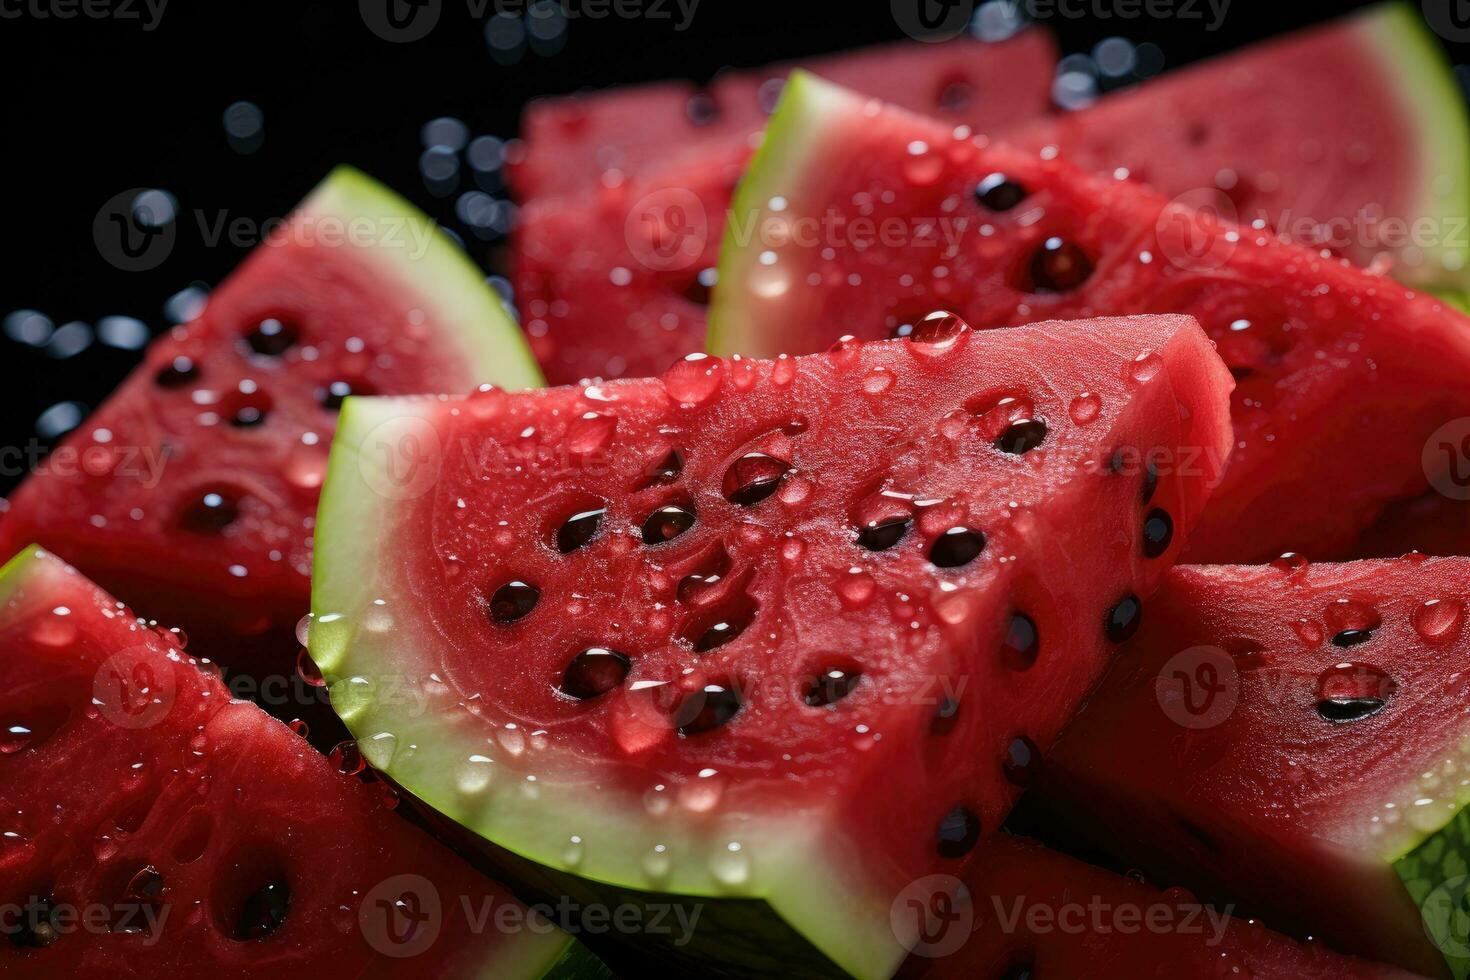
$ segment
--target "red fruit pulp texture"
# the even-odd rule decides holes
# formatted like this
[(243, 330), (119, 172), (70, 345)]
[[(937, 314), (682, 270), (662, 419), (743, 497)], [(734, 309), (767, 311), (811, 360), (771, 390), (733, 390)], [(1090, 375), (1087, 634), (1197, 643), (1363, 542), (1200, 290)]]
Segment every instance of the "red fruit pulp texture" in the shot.
[[(726, 113), (708, 127), (693, 127), (683, 110), (694, 89), (676, 83), (553, 100), (528, 110), (523, 125), (529, 156), (512, 174), (523, 203), (514, 242), (516, 298), (532, 349), (551, 383), (574, 383), (580, 379), (650, 376), (664, 371), (679, 357), (704, 348), (706, 304), (731, 198), (789, 66), (772, 66), (757, 73), (740, 73), (717, 80), (711, 91)], [(984, 130), (1012, 125), (1046, 111), (1056, 54), (1050, 36), (1041, 30), (1031, 30), (1002, 43), (901, 44), (811, 62), (811, 69), (951, 122)], [(606, 168), (615, 166), (617, 179), (606, 180)]]
[[(414, 967), (442, 977), (473, 977), (495, 966), (529, 975), (558, 957), (566, 936), (503, 935), (492, 929), (474, 930), (463, 909), (516, 903), (510, 894), (386, 808), (371, 786), (337, 772), (305, 741), (249, 703), (233, 701), (204, 662), (189, 656), (58, 559), (32, 548), (0, 574), (1, 719), (0, 798), (6, 835), (0, 847), (0, 901), (25, 911), (6, 916), (7, 941), (0, 943), (0, 972), (9, 977), (166, 976), (359, 978), (397, 976), (406, 951), (415, 951)], [(426, 912), (436, 899), (441, 913), (415, 923), (391, 920), (379, 900)]]

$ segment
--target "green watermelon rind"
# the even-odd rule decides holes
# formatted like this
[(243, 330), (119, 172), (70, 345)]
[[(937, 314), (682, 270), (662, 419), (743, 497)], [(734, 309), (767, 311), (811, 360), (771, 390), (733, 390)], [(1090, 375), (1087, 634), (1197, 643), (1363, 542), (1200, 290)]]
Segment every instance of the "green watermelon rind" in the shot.
[[(1383, 76), (1394, 83), (1400, 106), (1418, 131), (1418, 143), (1423, 153), (1419, 207), (1413, 208), (1406, 217), (1438, 218), (1442, 223), (1440, 238), (1452, 235), (1463, 241), (1470, 232), (1464, 223), (1470, 219), (1470, 119), (1460, 87), (1443, 49), (1431, 33), (1415, 5), (1393, 1), (1362, 19), (1366, 47), (1380, 55)], [(1425, 263), (1420, 276), (1413, 269), (1395, 270), (1396, 275), (1415, 286), (1450, 287), (1445, 278), (1457, 285), (1450, 292), (1470, 290), (1470, 260), (1464, 245), (1453, 247), (1442, 244), (1425, 250)], [(1435, 186), (1441, 182), (1448, 184), (1443, 194)]]
[(746, 283), (761, 251), (741, 236), (758, 233), (769, 211), (769, 201), (778, 194), (791, 195), (793, 188), (782, 186), (781, 182), (806, 172), (808, 159), (822, 146), (827, 125), (843, 118), (848, 93), (800, 69), (790, 74), (760, 144), (736, 190), (719, 253), (717, 284), (711, 293), (706, 350), (725, 356), (759, 349), (742, 347), (753, 339), (738, 330), (726, 329), (725, 324), (749, 325), (754, 318), (746, 315), (739, 302), (747, 290), (734, 284)]
[[(652, 825), (638, 799), (621, 808), (609, 797), (589, 806), (586, 786), (560, 786), (543, 777), (534, 787), (500, 777), (487, 789), (467, 790), (458, 777), (473, 755), (484, 753), (485, 732), (477, 718), (452, 704), (410, 706), (398, 683), (416, 684), (415, 665), (432, 662), (428, 652), (405, 648), (403, 630), (377, 634), (361, 626), (361, 613), (393, 589), (374, 571), (394, 562), (392, 502), (374, 489), (382, 434), (416, 431), (423, 439), (440, 403), (435, 398), (347, 398), (341, 414), (317, 518), (309, 651), (329, 686), (333, 708), (357, 740), (367, 761), (420, 801), (491, 844), (533, 863), (602, 886), (612, 905), (628, 892), (707, 900), (762, 900), (796, 935), (844, 970), (858, 978), (887, 978), (907, 953), (890, 925), (891, 894), (885, 895), (850, 862), (851, 851), (823, 837), (822, 824), (799, 812), (741, 818), (737, 825), (689, 830), (670, 824)], [(739, 885), (720, 881), (710, 863), (732, 839), (753, 856), (749, 877)], [(585, 853), (575, 863), (566, 859), (568, 841), (595, 826), (598, 838), (623, 842), (618, 848)], [(651, 879), (641, 862), (657, 842), (673, 857), (667, 874)]]
[(1470, 860), (1470, 809), (1461, 808), (1445, 825), (1393, 862), (1393, 866), (1414, 904), (1419, 910), (1427, 937), (1444, 957), (1447, 966), (1457, 980), (1466, 980), (1470, 975)]
[(524, 336), (480, 270), (431, 218), (394, 192), (351, 166), (337, 166), (299, 207), (298, 216), (334, 218), (344, 223), (366, 222), (374, 229), (373, 244), (357, 247), (357, 254), (386, 280), (420, 304), (443, 336), (455, 344), (470, 375), (480, 383), (492, 383), (508, 389), (539, 387), (545, 382)]

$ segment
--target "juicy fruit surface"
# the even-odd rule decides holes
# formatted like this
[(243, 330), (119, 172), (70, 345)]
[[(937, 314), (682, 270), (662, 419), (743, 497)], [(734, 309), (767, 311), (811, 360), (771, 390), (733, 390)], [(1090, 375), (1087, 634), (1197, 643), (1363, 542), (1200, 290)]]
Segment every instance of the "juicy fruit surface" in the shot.
[[(1272, 918), (1366, 955), (1432, 973), (1442, 969), (1415, 907), (1470, 857), (1458, 832), (1438, 840), (1468, 799), (1463, 773), (1470, 728), (1470, 688), (1459, 665), (1467, 654), (1464, 605), (1470, 597), (1470, 560), (1415, 558), (1336, 565), (1283, 561), (1269, 567), (1175, 568), (1150, 607), (1151, 617), (1050, 756), (1044, 788), (1047, 807), (1102, 845), (1216, 895), (1229, 894)], [(1406, 889), (1393, 864), (1410, 851), (1421, 856), (1410, 879), (1438, 874)]]
[[(934, 980), (977, 977), (1066, 977), (1075, 980), (1115, 980), (1120, 977), (1161, 978), (1248, 976), (1263, 980), (1411, 979), (1404, 971), (1335, 954), (1316, 943), (1298, 943), (1254, 921), (1230, 917), (1227, 906), (1206, 906), (1183, 888), (1160, 891), (1140, 881), (1095, 868), (1026, 840), (998, 835), (977, 856), (966, 894), (947, 896), (948, 904), (930, 903), (929, 959), (913, 958), (902, 975)], [(974, 930), (959, 946), (946, 930), (973, 924)], [(935, 908), (949, 913), (948, 925), (934, 916)]]
[(1470, 361), (1466, 319), (1431, 298), (1258, 231), (1240, 229), (1123, 181), (1086, 175), (1049, 156), (1012, 150), (804, 77), (792, 81), (734, 208), (765, 229), (749, 244), (727, 239), (712, 309), (710, 350), (758, 354), (819, 349), (831, 341), (829, 323), (867, 338), (901, 334), (932, 308), (952, 309), (977, 327), (1048, 317), (1180, 311), (1197, 316), (1237, 380), (1232, 412), (1236, 441), (1230, 467), (1185, 557), (1191, 560), (1265, 560), (1288, 549), (1319, 555), (1339, 553), (1391, 503), (1427, 486), (1421, 454), (1427, 436), (1470, 408), (1461, 379)]
[[(860, 976), (885, 975), (904, 942), (883, 925), (891, 899), (915, 875), (958, 859), (997, 826), (1027, 778), (1025, 760), (1048, 744), (1101, 667), (1106, 649), (1137, 627), (1138, 603), (1179, 548), (1228, 449), (1227, 376), (1192, 321), (1158, 316), (972, 333), (950, 318), (910, 341), (843, 345), (824, 355), (767, 362), (694, 357), (658, 379), (449, 400), (353, 400), (337, 440), (318, 533), (311, 654), (332, 682), (333, 705), (393, 779), (447, 815), (519, 855), (599, 881), (685, 894), (760, 897), (842, 967)], [(1172, 532), (1147, 538), (1145, 525), (1162, 515)]]
[[(615, 186), (661, 169), (690, 150), (747, 144), (774, 108), (791, 64), (772, 64), (759, 69), (720, 74), (705, 90), (688, 83), (668, 82), (538, 100), (525, 111), (521, 127), (524, 149), (508, 170), (512, 188), (523, 203), (559, 195), (580, 195), (597, 186)], [(1003, 42), (987, 43), (963, 39), (941, 44), (906, 42), (807, 60), (802, 65), (838, 83), (884, 95), (911, 109), (962, 122), (1010, 123), (1047, 109), (1053, 68), (1058, 57), (1050, 34), (1035, 28)]]
[(1418, 12), (1407, 4), (1389, 3), (1333, 24), (1180, 70), (1104, 98), (1083, 112), (1054, 115), (1005, 132), (1004, 139), (1025, 150), (1059, 147), (1062, 159), (1092, 171), (1111, 173), (1118, 168), (1167, 197), (1186, 195), (1195, 206), (1211, 203), (1243, 226), (1268, 228), (1306, 247), (1325, 247), (1365, 267), (1382, 257), (1393, 257), (1392, 274), (1406, 282), (1451, 287), (1464, 278), (1465, 250), (1436, 244), (1455, 236), (1448, 223), (1434, 232), (1434, 243), (1408, 243), (1404, 229), (1425, 217), (1463, 218), (1470, 204), (1465, 113), (1453, 74)]
[[(341, 169), (329, 178), (272, 240), (260, 246), (211, 296), (201, 316), (154, 341), (141, 365), (16, 493), (0, 532), (0, 546), (7, 554), (38, 540), (159, 619), (199, 637), (257, 635), (272, 625), (290, 627), (307, 610), (313, 517), (340, 404), (347, 394), (466, 391), (499, 375), (506, 384), (536, 383), (515, 329), (479, 278), (424, 217), (358, 173)], [(440, 304), (457, 296), (461, 309), (447, 313)], [(459, 315), (476, 317), (472, 331), (456, 320)]]
[[(629, 150), (614, 182), (589, 174), (547, 196), (524, 190), (534, 200), (520, 211), (515, 239), (516, 294), (531, 347), (551, 383), (574, 383), (582, 379), (650, 376), (666, 370), (678, 357), (703, 349), (709, 291), (733, 191), (753, 151), (751, 135), (763, 125), (774, 98), (757, 108), (757, 91), (776, 92), (789, 68), (773, 66), (759, 77), (737, 75), (715, 82), (713, 98), (732, 112), (705, 127), (691, 130), (681, 108), (691, 95), (680, 86), (624, 91), (559, 102), (527, 114), (527, 139), (533, 159), (520, 173), (592, 157), (606, 161), (609, 147), (637, 132), (650, 145)], [(1005, 42), (899, 46), (817, 61), (813, 69), (864, 91), (884, 94), (956, 124), (988, 129), (1008, 126), (1046, 111), (1055, 56), (1049, 36), (1036, 29)], [(573, 146), (565, 146), (567, 125), (548, 122), (543, 116), (583, 118)], [(674, 113), (673, 131), (666, 136), (649, 121)]]
[(5, 731), (0, 763), (5, 838), (0, 849), (0, 893), (23, 913), (7, 915), (0, 967), (5, 976), (198, 976), (371, 977), (395, 975), (407, 965), (441, 976), (534, 975), (560, 955), (566, 936), (472, 930), (460, 899), (493, 907), (516, 900), (387, 809), (373, 788), (339, 772), (295, 734), (248, 703), (235, 702), (205, 667), (57, 559), (33, 548), (0, 573), (0, 644), (5, 650), (0, 705)]

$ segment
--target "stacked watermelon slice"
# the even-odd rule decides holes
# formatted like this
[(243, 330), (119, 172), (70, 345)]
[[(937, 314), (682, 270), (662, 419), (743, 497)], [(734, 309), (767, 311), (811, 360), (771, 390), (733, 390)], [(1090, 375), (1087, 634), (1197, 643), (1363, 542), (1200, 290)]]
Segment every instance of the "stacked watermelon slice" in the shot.
[[(1401, 553), (1464, 550), (1470, 322), (1455, 309), (1466, 272), (1456, 229), (1470, 209), (1470, 134), (1451, 78), (1414, 10), (1391, 5), (1122, 91), (1070, 116), (1045, 115), (1055, 47), (1037, 28), (1003, 42), (900, 46), (720, 77), (705, 90), (673, 84), (533, 103), (510, 178), (526, 206), (516, 243), (519, 331), (468, 260), (410, 206), (353, 171), (335, 172), (187, 325), (158, 340), (135, 375), (67, 444), (83, 467), (34, 473), (0, 519), (0, 629), (0, 929), (0, 972), (316, 976), (597, 976), (605, 970), (571, 932), (620, 970), (679, 969), (737, 976), (1397, 977), (1470, 975), (1470, 734), (1463, 667), (1470, 559)], [(221, 685), (228, 672), (294, 673), (353, 734), (328, 757)], [(1428, 235), (1400, 242), (1386, 229), (1415, 221)]]

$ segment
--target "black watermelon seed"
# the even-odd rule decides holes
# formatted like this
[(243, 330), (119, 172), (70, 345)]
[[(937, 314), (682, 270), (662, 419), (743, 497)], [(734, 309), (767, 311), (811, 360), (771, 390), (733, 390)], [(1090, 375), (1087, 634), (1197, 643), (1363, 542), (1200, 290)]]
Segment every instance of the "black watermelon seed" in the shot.
[(580, 701), (592, 699), (615, 689), (623, 683), (631, 667), (631, 659), (624, 654), (605, 648), (595, 647), (584, 650), (572, 658), (565, 670), (559, 689), (565, 695)]
[(774, 494), (783, 478), (792, 470), (791, 464), (763, 453), (751, 452), (735, 461), (724, 476), (722, 491), (726, 499), (740, 506), (751, 506), (764, 500)]
[(808, 683), (803, 694), (803, 700), (806, 705), (816, 707), (834, 704), (849, 695), (862, 678), (861, 672), (855, 669), (829, 668)]
[(540, 591), (534, 586), (518, 580), (506, 583), (498, 588), (491, 597), (489, 605), (490, 617), (497, 623), (506, 624), (519, 620), (531, 612), (539, 601)]
[(277, 318), (265, 318), (246, 335), (246, 341), (255, 353), (266, 356), (279, 357), (299, 342), (300, 332), (293, 323)]
[(1144, 555), (1149, 558), (1158, 558), (1167, 551), (1172, 541), (1173, 523), (1169, 514), (1161, 508), (1154, 508), (1146, 517), (1142, 527), (1143, 549)]
[(361, 382), (353, 384), (346, 381), (338, 380), (331, 383), (320, 395), (320, 401), (324, 408), (330, 411), (339, 411), (346, 398), (353, 396), (365, 396), (375, 394), (374, 389)]
[(1013, 670), (1022, 671), (1029, 669), (1035, 662), (1039, 653), (1039, 634), (1036, 624), (1029, 616), (1019, 612), (1013, 614), (1009, 623), (1005, 640), (1002, 647), (1002, 660), (1006, 666)]
[(742, 701), (737, 691), (723, 684), (709, 684), (702, 691), (690, 696), (681, 707), (678, 717), (688, 717), (687, 721), (678, 727), (679, 734), (687, 737), (704, 733), (725, 725), (736, 715), (742, 706)]
[(11, 943), (19, 948), (44, 948), (56, 942), (61, 934), (55, 921), (55, 909), (53, 901), (48, 898), (34, 898), (21, 909), (18, 921), (8, 927)]
[(264, 409), (256, 405), (244, 405), (238, 409), (231, 418), (231, 424), (236, 427), (247, 428), (256, 426), (264, 422), (267, 413)]
[(593, 538), (599, 529), (606, 512), (604, 507), (576, 513), (568, 518), (557, 531), (556, 540), (557, 548), (561, 553), (566, 554), (581, 548)]
[(929, 559), (934, 566), (947, 568), (965, 566), (979, 556), (985, 547), (986, 540), (983, 533), (963, 527), (956, 527), (948, 530), (932, 544)]
[(1331, 641), (1333, 645), (1344, 648), (1360, 645), (1370, 640), (1374, 631), (1365, 629), (1348, 629), (1335, 634)]
[(857, 541), (864, 548), (871, 551), (882, 551), (894, 547), (905, 537), (912, 524), (912, 517), (902, 516), (873, 522), (858, 530)]
[(182, 387), (196, 380), (200, 374), (199, 368), (191, 358), (184, 356), (176, 356), (166, 365), (157, 372), (154, 379), (156, 384), (160, 387), (170, 389)]
[(694, 526), (696, 519), (695, 511), (691, 508), (682, 505), (672, 504), (657, 508), (645, 521), (642, 527), (642, 537), (645, 544), (653, 545), (665, 543), (680, 535)]
[(941, 820), (938, 830), (938, 851), (943, 858), (954, 859), (962, 857), (974, 848), (980, 837), (980, 823), (978, 817), (969, 809), (963, 806), (957, 806)]
[(1034, 449), (1043, 442), (1047, 434), (1047, 427), (1045, 421), (1040, 419), (1016, 420), (1009, 424), (1005, 430), (993, 443), (996, 448), (1010, 455), (1022, 455)]
[(1030, 962), (1021, 962), (1013, 965), (1007, 969), (999, 980), (1034, 980), (1034, 965)]
[(731, 642), (741, 634), (749, 623), (749, 619), (732, 619), (716, 621), (706, 628), (694, 642), (694, 650), (701, 653), (710, 651)]
[(1030, 266), (1030, 291), (1041, 293), (1059, 293), (1075, 289), (1088, 279), (1093, 270), (1092, 262), (1080, 247), (1057, 237), (1050, 237), (1035, 255)]
[(976, 186), (975, 193), (977, 200), (991, 211), (1002, 212), (1010, 210), (1020, 204), (1028, 195), (1024, 186), (1008, 178), (1005, 174), (996, 172), (989, 175)]
[(1335, 723), (1347, 723), (1364, 719), (1380, 711), (1386, 703), (1384, 699), (1376, 697), (1357, 697), (1355, 698), (1333, 698), (1320, 700), (1316, 705), (1316, 711), (1324, 720)]
[(239, 516), (238, 502), (229, 494), (217, 491), (207, 491), (185, 507), (179, 517), (181, 526), (190, 531), (202, 534), (217, 534), (236, 521)]
[(242, 905), (235, 931), (235, 938), (242, 940), (255, 940), (265, 938), (278, 930), (288, 914), (290, 902), (290, 889), (285, 882), (278, 881), (267, 884), (247, 897)]
[(1137, 631), (1141, 623), (1142, 606), (1140, 601), (1135, 595), (1129, 594), (1122, 599), (1109, 611), (1105, 621), (1105, 635), (1110, 642), (1121, 643), (1131, 638)]
[(931, 732), (940, 735), (948, 734), (956, 726), (960, 705), (959, 700), (946, 696), (941, 699), (931, 723)]
[(1007, 779), (1017, 786), (1026, 786), (1035, 778), (1041, 759), (1040, 751), (1035, 742), (1025, 736), (1017, 736), (1008, 747), (1006, 756), (1003, 762), (1003, 771)]

